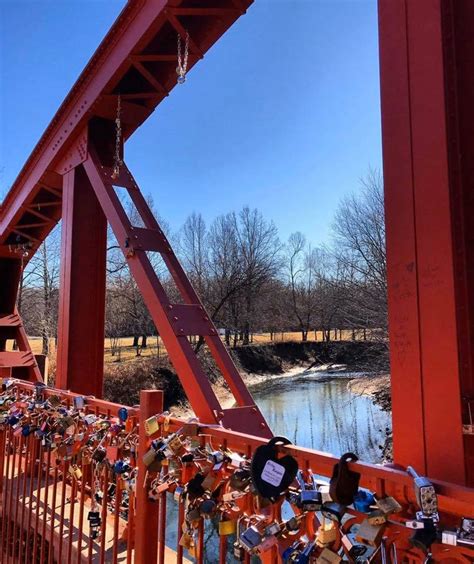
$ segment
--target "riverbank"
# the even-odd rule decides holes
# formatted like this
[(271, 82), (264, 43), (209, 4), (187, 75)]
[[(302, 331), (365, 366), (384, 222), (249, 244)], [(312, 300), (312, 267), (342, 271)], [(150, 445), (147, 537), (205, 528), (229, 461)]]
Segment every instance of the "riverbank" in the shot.
[[(338, 377), (351, 378), (362, 373), (372, 372), (386, 366), (386, 348), (383, 344), (366, 341), (357, 341), (349, 342), (339, 341), (337, 342), (275, 343), (271, 345), (252, 345), (231, 350), (230, 352), (247, 386), (252, 390), (262, 386), (273, 385), (274, 380), (294, 378), (331, 378)], [(108, 366), (105, 379), (104, 394), (108, 400), (129, 405), (138, 404), (139, 390), (144, 389), (165, 389), (165, 409), (181, 405), (180, 409), (188, 410), (186, 397), (180, 381), (166, 357), (143, 359), (134, 363), (118, 363)], [(209, 379), (218, 398), (225, 408), (232, 404), (232, 397), (215, 364), (203, 348), (199, 354), (201, 364)]]

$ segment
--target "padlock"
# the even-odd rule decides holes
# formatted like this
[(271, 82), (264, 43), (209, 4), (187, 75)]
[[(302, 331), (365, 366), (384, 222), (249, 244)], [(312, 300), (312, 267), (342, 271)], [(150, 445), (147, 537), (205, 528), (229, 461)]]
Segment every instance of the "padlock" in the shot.
[(184, 492), (184, 487), (177, 485), (173, 493), (174, 500), (177, 502), (181, 502), (183, 500)]
[(198, 559), (198, 548), (197, 544), (194, 542), (194, 538), (193, 540), (193, 542), (191, 545), (188, 549), (188, 553), (190, 557), (191, 558)]
[(90, 527), (90, 535), (93, 540), (97, 539), (99, 535), (100, 531), (101, 523), (101, 519), (99, 511), (94, 511), (90, 510), (88, 515), (88, 519)]
[(261, 554), (262, 553), (266, 552), (278, 544), (277, 538), (274, 536), (265, 536), (262, 541), (256, 548), (257, 553)]
[(204, 478), (202, 482), (202, 486), (204, 490), (212, 490), (216, 482), (216, 475), (212, 472), (208, 472), (208, 473)]
[(144, 464), (149, 472), (157, 472), (161, 470), (162, 464), (162, 460), (160, 456), (155, 449), (152, 447), (144, 454), (142, 459)]
[(299, 530), (301, 526), (301, 518), (296, 517), (298, 516), (294, 516), (287, 520), (284, 525), (286, 530), (291, 532), (295, 532)]
[(236, 521), (225, 519), (218, 521), (218, 525), (219, 535), (221, 536), (225, 536), (235, 534), (237, 528), (237, 524)]
[(364, 519), (361, 523), (357, 531), (355, 536), (356, 540), (364, 544), (368, 544), (375, 547), (379, 545), (382, 537), (383, 536), (384, 524), (380, 525), (373, 525), (369, 523), (368, 519)]
[(246, 552), (242, 545), (237, 541), (233, 543), (233, 555), (236, 560), (240, 562), (244, 561), (245, 560)]
[(341, 523), (343, 517), (346, 512), (346, 507), (338, 502), (324, 502), (321, 508), (321, 511), (324, 517), (328, 519), (332, 520), (338, 523)]
[(92, 455), (92, 460), (96, 462), (100, 463), (104, 461), (106, 457), (106, 450), (101, 447), (95, 449)]
[(74, 464), (69, 467), (69, 472), (74, 478), (78, 480), (82, 478), (82, 472), (80, 468), (76, 465)]
[(316, 545), (315, 541), (310, 541), (297, 553), (296, 558), (293, 557), (295, 563), (300, 564), (309, 564), (311, 556), (313, 552)]
[(184, 532), (181, 536), (179, 540), (179, 545), (183, 547), (184, 549), (189, 550), (193, 543), (193, 536), (186, 532)]
[(55, 394), (48, 397), (48, 402), (50, 405), (50, 406), (54, 408), (59, 406), (60, 404), (61, 406), (61, 397)]
[(323, 518), (322, 522), (316, 533), (316, 542), (317, 546), (321, 547), (325, 547), (331, 544), (336, 541), (337, 537), (337, 530), (335, 526), (333, 521), (326, 522), (324, 518)]
[(275, 536), (279, 534), (282, 530), (280, 523), (278, 521), (274, 521), (266, 526), (264, 530), (264, 535), (267, 536)]
[(367, 513), (370, 511), (371, 506), (375, 504), (375, 498), (372, 493), (365, 490), (359, 490), (355, 496), (354, 499), (353, 505), (356, 511)]
[(212, 499), (204, 499), (199, 506), (199, 511), (201, 516), (207, 519), (211, 518), (215, 513), (217, 509), (217, 505), (215, 501)]
[(172, 455), (177, 455), (181, 452), (184, 447), (184, 445), (179, 436), (175, 434), (171, 436), (171, 437), (167, 439), (166, 444), (169, 450), (171, 451)]
[(393, 513), (398, 513), (402, 511), (402, 507), (395, 498), (391, 497), (392, 496), (387, 496), (387, 497), (376, 499), (375, 503), (380, 510), (386, 515), (389, 515)]
[(374, 547), (357, 541), (353, 533), (349, 533), (342, 536), (341, 540), (343, 548), (350, 560), (356, 564), (365, 564), (372, 561), (379, 549)]
[(437, 539), (437, 528), (436, 523), (433, 519), (429, 518), (424, 518), (417, 521), (424, 526), (416, 529), (414, 534), (410, 537), (409, 541), (414, 547), (418, 548), (424, 552), (429, 552), (431, 546)]
[(283, 551), (282, 555), (282, 559), (284, 563), (289, 563), (295, 554), (295, 557), (298, 551), (302, 546), (302, 542), (300, 540), (296, 540), (295, 542)]
[(407, 473), (414, 478), (414, 485), (416, 498), (419, 506), (424, 515), (428, 517), (437, 514), (438, 510), (437, 494), (433, 485), (429, 479), (418, 475), (416, 471), (410, 466), (407, 469)]
[(256, 549), (257, 546), (262, 543), (263, 539), (262, 535), (255, 525), (252, 525), (245, 530), (240, 534), (239, 541), (242, 546), (249, 552), (251, 552)]
[(251, 474), (249, 469), (244, 468), (240, 468), (234, 472), (231, 476), (229, 481), (229, 485), (233, 490), (242, 491), (247, 489), (251, 481)]
[(157, 416), (153, 416), (144, 421), (144, 429), (147, 436), (151, 436), (158, 432), (159, 430), (159, 424)]
[(387, 520), (387, 516), (384, 512), (379, 509), (378, 510), (374, 510), (369, 513), (367, 519), (368, 522), (372, 525), (383, 525)]
[(307, 484), (304, 480), (303, 474), (301, 470), (299, 470), (296, 476), (296, 478), (300, 487), (300, 491), (295, 501), (298, 508), (304, 511), (320, 511), (322, 504), (322, 495), (318, 488), (317, 482), (312, 474), (310, 475), (311, 483)]
[(231, 492), (226, 492), (222, 494), (222, 501), (225, 503), (230, 503), (246, 495), (245, 492), (233, 491), (229, 491)]
[(338, 564), (341, 562), (342, 558), (336, 553), (327, 548), (324, 548), (321, 553), (317, 556), (316, 560), (316, 564)]
[(200, 512), (198, 508), (193, 506), (189, 506), (187, 509), (185, 516), (185, 519), (187, 523), (192, 523), (199, 522), (201, 516)]
[(441, 540), (442, 544), (444, 544), (452, 546), (456, 546), (458, 537), (456, 531), (453, 531), (443, 530), (441, 534), (442, 534)]
[(458, 531), (458, 544), (470, 547), (474, 546), (474, 518), (466, 518), (464, 517), (461, 522), (461, 526)]
[(73, 403), (74, 407), (76, 410), (80, 410), (84, 409), (85, 405), (85, 398), (82, 396), (75, 396), (73, 399)]

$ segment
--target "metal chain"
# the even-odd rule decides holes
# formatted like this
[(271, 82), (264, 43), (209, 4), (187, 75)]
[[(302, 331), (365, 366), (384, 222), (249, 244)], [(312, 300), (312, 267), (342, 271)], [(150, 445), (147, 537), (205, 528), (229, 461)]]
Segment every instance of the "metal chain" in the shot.
[(115, 146), (114, 165), (112, 177), (114, 179), (118, 178), (120, 172), (120, 168), (123, 164), (121, 157), (121, 141), (122, 137), (121, 120), (121, 98), (119, 94), (117, 104), (117, 111), (115, 123), (116, 125), (116, 137)]
[(177, 51), (178, 65), (176, 69), (176, 72), (178, 76), (178, 83), (183, 84), (186, 79), (186, 75), (188, 64), (189, 42), (189, 33), (190, 32), (186, 31), (185, 43), (184, 52), (184, 57), (182, 54), (181, 36), (179, 32), (177, 35)]

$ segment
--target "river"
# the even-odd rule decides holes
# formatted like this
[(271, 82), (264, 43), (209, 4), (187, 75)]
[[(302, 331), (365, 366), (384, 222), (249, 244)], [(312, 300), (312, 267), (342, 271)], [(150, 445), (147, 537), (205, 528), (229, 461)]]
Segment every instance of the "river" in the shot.
[[(386, 428), (391, 427), (391, 416), (372, 403), (370, 397), (353, 394), (347, 387), (348, 375), (338, 373), (336, 377), (331, 374), (319, 371), (311, 374), (304, 373), (267, 381), (252, 390), (252, 394), (274, 433), (285, 436), (296, 444), (338, 455), (350, 451), (356, 453), (362, 461), (380, 462), (380, 447), (384, 441)], [(217, 525), (215, 520), (205, 520), (205, 545), (206, 549), (205, 564), (215, 564), (219, 562)], [(168, 495), (167, 517), (166, 544), (172, 548), (176, 547), (177, 537), (177, 506), (172, 497)], [(229, 564), (236, 561), (229, 553), (227, 560)], [(229, 547), (235, 539), (233, 536), (229, 538)], [(253, 558), (251, 562), (259, 562), (259, 558)]]
[(253, 397), (263, 413), (274, 434), (283, 435), (290, 439), (294, 444), (339, 455), (349, 451), (356, 453), (360, 459), (369, 462), (380, 462), (380, 445), (384, 443), (386, 428), (391, 428), (391, 416), (373, 403), (370, 397), (354, 394), (347, 388), (348, 378), (343, 374), (333, 375), (322, 372), (317, 372), (312, 375), (303, 374), (276, 380), (266, 385), (261, 385), (252, 391)]

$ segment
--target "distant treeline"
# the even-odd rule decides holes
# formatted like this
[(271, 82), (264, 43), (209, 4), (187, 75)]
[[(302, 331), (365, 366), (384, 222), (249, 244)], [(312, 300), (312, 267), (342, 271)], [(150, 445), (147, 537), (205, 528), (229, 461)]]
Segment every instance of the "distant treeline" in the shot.
[[(315, 247), (309, 242), (313, 234), (293, 233), (285, 243), (280, 240), (277, 227), (257, 210), (249, 207), (217, 217), (209, 226), (199, 213), (191, 214), (180, 229), (173, 233), (161, 222), (192, 282), (215, 323), (223, 332), (228, 345), (248, 344), (254, 332), (270, 333), (299, 331), (304, 342), (312, 330), (322, 331), (328, 342), (336, 329), (365, 331), (369, 338), (387, 342), (386, 265), (383, 190), (380, 175), (372, 170), (361, 182), (361, 189), (341, 201), (333, 221), (331, 243), (325, 247)], [(49, 340), (57, 334), (60, 240), (60, 229), (56, 228), (30, 262), (24, 273), (19, 296), (19, 305), (28, 333), (43, 337), (43, 353), (48, 354)], [(124, 336), (135, 336), (137, 347), (149, 336), (156, 335), (156, 330), (114, 237), (110, 232), (109, 239), (107, 275), (106, 334), (112, 342)], [(171, 301), (178, 301), (177, 290), (157, 252), (151, 259)], [(140, 219), (135, 209), (129, 205), (127, 209), (133, 224), (140, 226)]]

